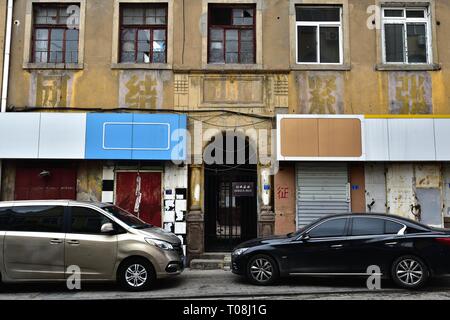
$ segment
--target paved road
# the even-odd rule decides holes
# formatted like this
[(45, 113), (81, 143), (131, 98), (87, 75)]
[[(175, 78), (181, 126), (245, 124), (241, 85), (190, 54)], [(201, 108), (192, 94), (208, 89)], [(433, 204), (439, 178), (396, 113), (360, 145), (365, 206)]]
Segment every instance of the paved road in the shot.
[(181, 277), (159, 281), (155, 288), (151, 291), (136, 293), (125, 292), (119, 289), (113, 284), (82, 284), (82, 291), (68, 291), (64, 285), (23, 284), (7, 285), (3, 287), (0, 293), (0, 300), (9, 299), (30, 299), (35, 300), (50, 299), (84, 299), (88, 300), (103, 299), (236, 299), (390, 299), (450, 299), (450, 280), (435, 280), (425, 291), (411, 292), (395, 288), (389, 281), (383, 281), (381, 291), (370, 291), (365, 287), (366, 279), (332, 278), (315, 278), (295, 277), (282, 280), (278, 285), (267, 287), (260, 287), (251, 285), (228, 271), (202, 271), (186, 270)]

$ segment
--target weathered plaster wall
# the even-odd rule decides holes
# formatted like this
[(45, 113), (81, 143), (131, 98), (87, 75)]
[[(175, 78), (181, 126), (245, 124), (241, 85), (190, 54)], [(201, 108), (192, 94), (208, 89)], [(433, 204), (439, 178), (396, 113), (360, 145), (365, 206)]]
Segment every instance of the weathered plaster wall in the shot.
[(337, 67), (323, 68), (318, 71), (310, 71), (311, 68), (301, 67), (296, 68), (291, 77), (289, 99), (290, 112), (297, 113), (319, 113), (332, 114), (336, 113), (363, 114), (450, 114), (449, 93), (446, 84), (450, 79), (450, 73), (446, 66), (450, 59), (450, 46), (445, 39), (449, 36), (449, 29), (444, 27), (445, 23), (450, 17), (450, 3), (446, 1), (430, 1), (436, 7), (431, 25), (434, 31), (433, 46), (434, 63), (442, 66), (441, 70), (427, 70), (400, 68), (395, 71), (378, 71), (376, 66), (380, 64), (381, 41), (379, 31), (367, 28), (367, 21), (370, 16), (367, 12), (367, 8), (375, 3), (370, 0), (349, 0), (349, 46), (344, 48), (344, 57), (350, 51), (350, 65), (342, 68)]
[(102, 200), (101, 195), (102, 195), (103, 163), (96, 161), (83, 161), (79, 163), (77, 174), (77, 201), (93, 201), (98, 202)]
[(3, 201), (10, 201), (14, 200), (15, 183), (16, 167), (15, 163), (12, 161), (3, 161), (2, 177), (1, 190), (1, 196), (0, 200)]
[(296, 230), (296, 196), (295, 173), (295, 165), (292, 163), (288, 163), (281, 166), (279, 172), (275, 175), (274, 198), (275, 224), (275, 234), (286, 234)]
[[(368, 0), (351, 0), (342, 2), (347, 8), (344, 15), (345, 41), (344, 55), (349, 61), (348, 65), (313, 70), (296, 65), (291, 68), (290, 57), (295, 48), (291, 44), (292, 17), (289, 0), (255, 0), (261, 17), (257, 29), (262, 31), (261, 44), (261, 64), (254, 65), (212, 66), (203, 64), (207, 24), (202, 1), (190, 0), (173, 2), (173, 21), (168, 22), (173, 26), (173, 63), (162, 70), (150, 70), (141, 66), (125, 67), (112, 63), (113, 42), (112, 29), (114, 18), (114, 0), (91, 0), (86, 3), (84, 58), (83, 68), (79, 70), (49, 70), (23, 69), (24, 55), (26, 0), (16, 0), (14, 19), (21, 23), (13, 27), (13, 48), (10, 97), (9, 105), (19, 107), (27, 106), (101, 108), (171, 109), (175, 107), (184, 110), (215, 107), (224, 108), (241, 108), (245, 111), (270, 114), (274, 108), (286, 108), (295, 113), (343, 113), (366, 114), (405, 113), (450, 113), (449, 94), (445, 84), (450, 80), (450, 72), (445, 67), (450, 61), (450, 45), (447, 40), (450, 31), (444, 26), (450, 15), (450, 4), (445, 1), (435, 1), (435, 16), (433, 21), (440, 21), (440, 26), (432, 22), (434, 34), (435, 63), (440, 63), (444, 69), (437, 71), (375, 71), (379, 62), (380, 41), (378, 30), (366, 27), (369, 16), (366, 9), (375, 2)], [(0, 5), (0, 29), (3, 22), (1, 13), (7, 0), (1, 0)]]

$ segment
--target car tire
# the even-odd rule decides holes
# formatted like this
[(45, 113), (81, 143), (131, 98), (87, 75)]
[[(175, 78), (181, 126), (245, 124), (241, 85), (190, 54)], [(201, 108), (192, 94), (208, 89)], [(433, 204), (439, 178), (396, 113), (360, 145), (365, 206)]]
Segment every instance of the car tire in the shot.
[(275, 260), (271, 257), (267, 255), (262, 254), (258, 254), (250, 258), (250, 259), (247, 265), (247, 271), (246, 275), (250, 282), (254, 284), (263, 286), (267, 285), (271, 285), (277, 281), (279, 277), (279, 273), (278, 266)]
[(430, 275), (428, 267), (423, 260), (415, 256), (409, 255), (405, 255), (395, 260), (392, 266), (391, 273), (392, 278), (396, 285), (400, 287), (413, 290), (421, 288), (427, 284)]
[(118, 271), (118, 282), (122, 288), (128, 291), (134, 291), (134, 292), (147, 290), (151, 288), (154, 284), (156, 280), (156, 274), (154, 268), (150, 262), (145, 259), (141, 258), (134, 258), (126, 261), (121, 265)]

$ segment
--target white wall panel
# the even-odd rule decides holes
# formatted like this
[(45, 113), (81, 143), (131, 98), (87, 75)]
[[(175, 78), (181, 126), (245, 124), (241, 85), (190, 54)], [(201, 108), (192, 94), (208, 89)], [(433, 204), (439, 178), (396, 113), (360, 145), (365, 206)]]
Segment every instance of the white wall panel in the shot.
[(39, 154), (39, 158), (50, 159), (84, 159), (85, 153), (86, 116), (84, 113), (77, 114), (57, 113), (42, 113), (41, 116), (40, 139)]
[(24, 159), (32, 159), (38, 157), (39, 139), (40, 113), (4, 113), (0, 115), (0, 158), (7, 159), (13, 159), (17, 158)]
[(434, 122), (435, 128), (436, 150), (436, 156), (437, 160), (450, 160), (450, 119), (435, 119)]
[(365, 119), (365, 139), (366, 161), (385, 161), (389, 160), (389, 140), (387, 126), (387, 119)]
[(386, 213), (387, 209), (386, 202), (387, 202), (386, 195), (386, 184), (385, 167), (384, 163), (365, 163), (365, 188), (366, 208), (368, 212), (377, 213)]
[(389, 148), (390, 158), (391, 161), (434, 161), (436, 157), (434, 139), (434, 123), (433, 119), (388, 119)]

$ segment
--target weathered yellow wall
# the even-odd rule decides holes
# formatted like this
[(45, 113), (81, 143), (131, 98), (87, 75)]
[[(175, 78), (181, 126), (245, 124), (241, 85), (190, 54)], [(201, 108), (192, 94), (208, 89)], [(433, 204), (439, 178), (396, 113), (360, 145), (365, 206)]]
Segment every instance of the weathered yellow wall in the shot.
[(441, 23), (433, 26), (436, 30), (436, 42), (438, 60), (433, 62), (440, 64), (443, 69), (436, 71), (403, 70), (389, 71), (376, 71), (378, 46), (380, 41), (379, 35), (375, 29), (371, 30), (365, 24), (370, 15), (365, 12), (369, 6), (375, 4), (372, 0), (350, 0), (349, 4), (350, 48), (351, 64), (350, 70), (340, 71), (294, 71), (291, 79), (290, 106), (291, 112), (300, 113), (338, 113), (361, 114), (386, 114), (390, 113), (411, 114), (425, 113), (442, 114), (450, 114), (448, 91), (445, 84), (449, 81), (450, 74), (446, 66), (450, 58), (450, 47), (448, 42), (449, 30), (445, 26), (450, 16), (450, 1), (436, 1), (436, 15), (435, 20)]
[[(7, 3), (7, 0), (0, 0), (0, 88), (1, 88), (3, 81), (3, 73), (4, 53), (5, 46), (6, 26)], [(0, 92), (0, 98), (1, 96), (1, 90)]]
[[(445, 84), (450, 81), (450, 73), (446, 67), (450, 59), (449, 30), (446, 26), (450, 16), (450, 1), (436, 1), (436, 33), (437, 61), (443, 68), (438, 71), (376, 71), (379, 36), (376, 30), (370, 30), (366, 25), (369, 16), (366, 12), (368, 6), (375, 4), (373, 0), (349, 0), (349, 29), (350, 47), (345, 49), (350, 55), (350, 70), (291, 70), (289, 57), (291, 48), (290, 39), (289, 0), (262, 0), (262, 64), (258, 67), (245, 67), (241, 69), (212, 70), (203, 66), (202, 61), (204, 54), (203, 42), (206, 19), (202, 12), (202, 0), (186, 0), (184, 10), (182, 1), (174, 1), (173, 20), (168, 23), (173, 25), (173, 70), (132, 70), (112, 68), (112, 52), (113, 0), (87, 0), (84, 68), (80, 70), (23, 70), (26, 0), (15, 0), (14, 19), (22, 22), (13, 28), (13, 49), (9, 105), (17, 107), (53, 106), (84, 108), (177, 109), (187, 110), (217, 107), (244, 112), (273, 115), (276, 108), (289, 108), (289, 112), (310, 113), (345, 113), (368, 114), (403, 113), (425, 113), (450, 114), (449, 94)], [(264, 94), (264, 101), (257, 106), (248, 104), (249, 95), (247, 89), (239, 92), (241, 80), (246, 81), (253, 77), (255, 92)], [(4, 24), (4, 7), (7, 0), (0, 0), (0, 29)], [(212, 96), (217, 96), (216, 105), (203, 103)], [(233, 102), (219, 97), (237, 97)], [(211, 86), (215, 87), (217, 92), (210, 93)], [(214, 82), (210, 79), (218, 76), (222, 77)], [(202, 92), (202, 87), (208, 90), (206, 96)]]

